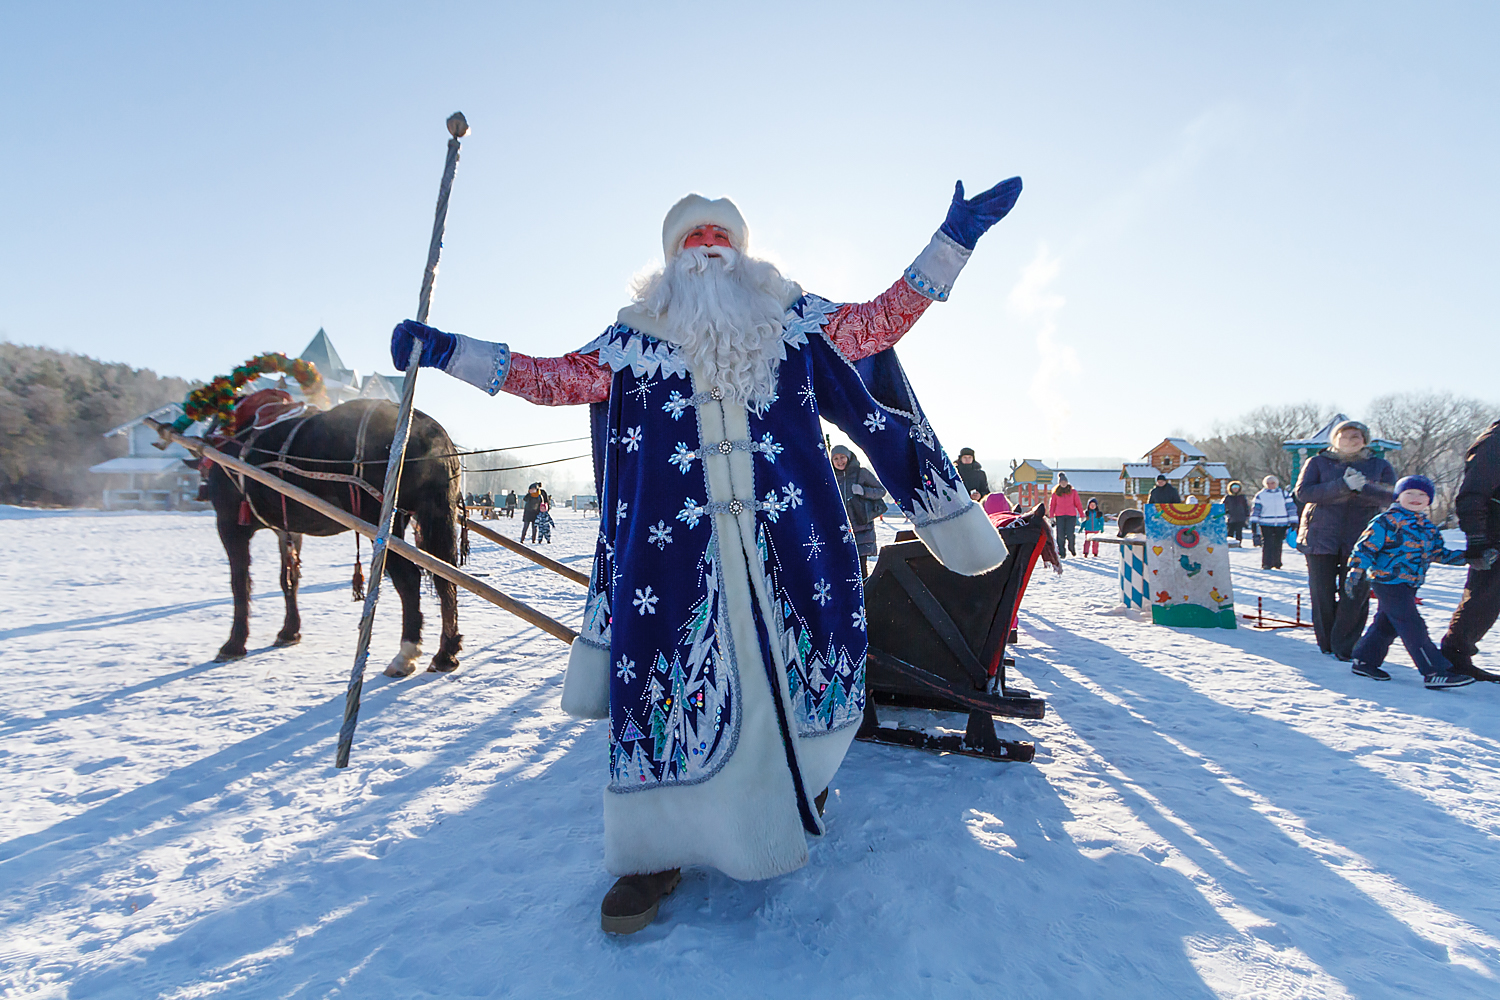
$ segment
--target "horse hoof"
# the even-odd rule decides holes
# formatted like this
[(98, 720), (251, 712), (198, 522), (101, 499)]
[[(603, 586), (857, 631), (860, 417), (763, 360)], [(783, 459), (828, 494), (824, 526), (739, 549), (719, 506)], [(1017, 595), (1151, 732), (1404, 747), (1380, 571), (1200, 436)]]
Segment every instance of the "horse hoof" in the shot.
[(415, 671), (415, 664), (421, 653), (420, 646), (415, 643), (403, 641), (397, 655), (387, 666), (384, 671), (385, 676), (397, 678), (407, 677)]
[(292, 646), (300, 643), (302, 637), (299, 632), (290, 636), (286, 636), (278, 635), (272, 645), (276, 647), (283, 647)]
[(215, 662), (227, 662), (240, 659), (246, 657), (246, 651), (244, 647), (233, 647), (225, 646), (219, 650), (214, 659)]
[(444, 673), (450, 673), (457, 669), (460, 661), (456, 658), (449, 658), (445, 660), (435, 657), (427, 669), (427, 672)]

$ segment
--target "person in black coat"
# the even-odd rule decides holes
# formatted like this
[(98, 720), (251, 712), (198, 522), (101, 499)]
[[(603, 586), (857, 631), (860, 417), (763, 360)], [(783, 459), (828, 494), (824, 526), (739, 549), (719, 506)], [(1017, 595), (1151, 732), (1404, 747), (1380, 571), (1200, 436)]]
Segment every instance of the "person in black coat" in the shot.
[(963, 448), (959, 453), (956, 467), (966, 490), (972, 497), (977, 491), (979, 500), (991, 493), (987, 481), (987, 475), (975, 458), (975, 451), (971, 448)]
[(1463, 594), (1439, 649), (1456, 673), (1467, 674), (1481, 680), (1500, 681), (1500, 676), (1477, 667), (1472, 663), (1479, 642), (1500, 616), (1500, 514), (1500, 421), (1496, 421), (1476, 440), (1467, 453), (1464, 473), (1455, 502), (1460, 527), (1466, 535), (1465, 557), (1469, 568)]
[(1390, 463), (1369, 451), (1369, 429), (1360, 422), (1347, 420), (1333, 427), (1329, 448), (1310, 459), (1301, 471), (1293, 496), (1303, 506), (1297, 544), (1306, 558), (1314, 632), (1320, 649), (1347, 663), (1352, 660), (1353, 648), (1365, 628), (1369, 611), (1369, 583), (1362, 579), (1346, 594), (1345, 586), (1349, 557), (1368, 523), (1392, 502), (1396, 475)]
[(887, 508), (884, 499), (887, 491), (871, 471), (863, 469), (858, 459), (849, 448), (839, 444), (831, 450), (831, 461), (834, 468), (836, 482), (843, 500), (861, 562), (862, 575), (868, 576), (868, 558), (877, 554), (877, 544), (873, 521)]
[(1242, 542), (1244, 528), (1250, 519), (1250, 507), (1249, 498), (1244, 495), (1242, 482), (1233, 480), (1229, 485), (1224, 501), (1227, 532), (1228, 536)]
[(1156, 478), (1156, 484), (1149, 494), (1147, 502), (1151, 504), (1182, 504), (1182, 498), (1176, 487), (1171, 485), (1164, 474), (1159, 474)]

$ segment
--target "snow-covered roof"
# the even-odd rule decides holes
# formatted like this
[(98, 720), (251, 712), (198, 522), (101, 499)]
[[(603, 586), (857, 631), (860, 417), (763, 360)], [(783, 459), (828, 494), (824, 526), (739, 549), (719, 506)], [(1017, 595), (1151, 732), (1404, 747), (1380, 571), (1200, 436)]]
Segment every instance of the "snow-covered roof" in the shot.
[(1195, 445), (1186, 439), (1175, 437), (1167, 437), (1166, 441), (1179, 449), (1184, 455), (1194, 458), (1205, 458), (1206, 454)]
[(184, 468), (181, 457), (139, 457), (125, 456), (112, 459), (91, 467), (89, 471), (94, 473), (111, 474), (150, 473), (160, 474), (176, 468)]
[(1154, 466), (1147, 462), (1130, 462), (1123, 465), (1124, 474), (1133, 478), (1154, 478), (1159, 472)]
[(106, 438), (126, 433), (149, 418), (162, 422), (169, 422), (174, 421), (185, 412), (179, 403), (169, 403), (107, 431), (102, 435)]
[(1056, 471), (1061, 475), (1066, 475), (1069, 482), (1077, 491), (1084, 495), (1099, 494), (1123, 494), (1124, 484), (1119, 468), (1106, 469), (1061, 469)]

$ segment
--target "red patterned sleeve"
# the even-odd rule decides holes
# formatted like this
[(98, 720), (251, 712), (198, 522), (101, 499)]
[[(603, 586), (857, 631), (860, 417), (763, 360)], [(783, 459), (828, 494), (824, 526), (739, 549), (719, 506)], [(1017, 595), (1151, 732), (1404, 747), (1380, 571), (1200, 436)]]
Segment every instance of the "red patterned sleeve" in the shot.
[(870, 302), (842, 305), (831, 315), (824, 329), (836, 349), (851, 362), (871, 356), (892, 346), (905, 334), (933, 301), (913, 288), (903, 275), (886, 291)]
[(560, 357), (538, 358), (518, 353), (511, 353), (509, 369), (501, 389), (538, 405), (556, 406), (603, 402), (608, 398), (613, 374), (610, 368), (599, 363), (597, 351), (583, 354), (573, 352)]

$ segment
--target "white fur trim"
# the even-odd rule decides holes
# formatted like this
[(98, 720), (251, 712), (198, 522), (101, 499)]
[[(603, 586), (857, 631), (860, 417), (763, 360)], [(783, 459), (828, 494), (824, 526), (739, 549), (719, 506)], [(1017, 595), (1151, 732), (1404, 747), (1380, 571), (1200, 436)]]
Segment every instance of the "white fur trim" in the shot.
[[(735, 751), (717, 774), (701, 783), (621, 793), (605, 791), (605, 867), (613, 875), (654, 872), (689, 865), (707, 865), (739, 880), (766, 879), (797, 869), (807, 863), (808, 849), (773, 698), (754, 621), (752, 573), (758, 573), (753, 516), (748, 510), (737, 518), (724, 512), (712, 515), (723, 597), (740, 685), (741, 721)], [(735, 497), (754, 500), (753, 454), (737, 450), (726, 457), (713, 450), (704, 459), (710, 498), (725, 501)], [(748, 420), (743, 407), (710, 402), (699, 407), (700, 433), (704, 441), (748, 435)], [(824, 788), (847, 744), (842, 733), (810, 742), (828, 743), (817, 755), (818, 786), (813, 795)], [(802, 742), (793, 733), (794, 747), (800, 758)]]
[(914, 528), (917, 534), (937, 559), (947, 568), (962, 575), (973, 576), (990, 571), (1003, 563), (1007, 554), (1007, 548), (982, 508), (977, 504), (972, 504), (960, 514)]
[(391, 677), (406, 677), (415, 671), (415, 663), (422, 655), (420, 644), (402, 641), (399, 652), (390, 662), (384, 670), (385, 675)]
[(443, 370), (452, 376), (484, 390), (494, 396), (501, 388), (508, 373), (510, 354), (507, 344), (487, 342), (456, 334), (457, 346)]
[(926, 297), (940, 301), (946, 301), (953, 285), (969, 258), (971, 251), (957, 243), (939, 230), (927, 246), (918, 256), (906, 272), (906, 279), (914, 288)]
[(663, 246), (665, 259), (670, 262), (681, 250), (683, 240), (691, 230), (701, 225), (716, 225), (728, 230), (733, 248), (741, 253), (746, 252), (748, 245), (748, 227), (737, 207), (727, 198), (711, 200), (694, 193), (681, 198), (668, 212), (663, 224)]
[(571, 646), (561, 699), (561, 709), (571, 716), (584, 719), (602, 719), (609, 717), (610, 697), (610, 651), (583, 640), (575, 640)]

